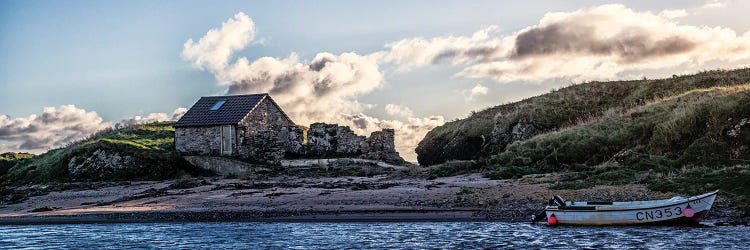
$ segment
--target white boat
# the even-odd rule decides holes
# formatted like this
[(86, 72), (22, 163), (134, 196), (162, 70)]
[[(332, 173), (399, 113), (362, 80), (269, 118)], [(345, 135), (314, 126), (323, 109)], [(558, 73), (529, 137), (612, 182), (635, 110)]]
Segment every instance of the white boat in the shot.
[(565, 201), (557, 195), (545, 209), (543, 214), (538, 215), (533, 219), (540, 222), (546, 214), (548, 224), (553, 225), (629, 225), (652, 224), (696, 224), (704, 219), (714, 203), (718, 190), (712, 192), (687, 198), (683, 197), (675, 197), (670, 199), (643, 201), (621, 202), (579, 202)]

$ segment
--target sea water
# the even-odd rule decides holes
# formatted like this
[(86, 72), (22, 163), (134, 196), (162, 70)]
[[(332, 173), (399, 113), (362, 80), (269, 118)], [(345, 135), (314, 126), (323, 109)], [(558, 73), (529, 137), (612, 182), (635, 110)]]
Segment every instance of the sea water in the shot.
[(205, 248), (216, 249), (414, 249), (459, 249), (504, 248), (571, 248), (578, 249), (669, 248), (688, 249), (705, 248), (728, 249), (750, 249), (750, 228), (724, 226), (702, 227), (552, 227), (523, 223), (480, 222), (338, 223), (249, 223), (159, 223), (137, 224), (95, 224), (0, 226), (0, 248), (14, 249), (33, 248), (76, 249), (197, 249)]

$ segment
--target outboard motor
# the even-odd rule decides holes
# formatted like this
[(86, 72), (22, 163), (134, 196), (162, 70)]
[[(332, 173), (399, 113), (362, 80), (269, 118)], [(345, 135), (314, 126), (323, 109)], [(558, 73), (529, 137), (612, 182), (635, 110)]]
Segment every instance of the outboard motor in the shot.
[(548, 205), (551, 206), (555, 206), (562, 207), (566, 205), (565, 200), (559, 196), (555, 195), (552, 199), (549, 200)]
[[(548, 201), (548, 205), (551, 206), (555, 206), (562, 207), (566, 206), (565, 200), (559, 196), (555, 195), (553, 198)], [(532, 222), (535, 223), (543, 220), (547, 218), (546, 213), (543, 209), (539, 214), (533, 215), (532, 216)]]

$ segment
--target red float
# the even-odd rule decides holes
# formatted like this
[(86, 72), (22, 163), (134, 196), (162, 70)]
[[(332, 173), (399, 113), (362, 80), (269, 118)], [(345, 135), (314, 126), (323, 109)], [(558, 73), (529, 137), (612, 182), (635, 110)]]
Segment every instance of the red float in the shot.
[(555, 215), (553, 214), (551, 214), (548, 218), (548, 225), (553, 226), (557, 225), (557, 219)]

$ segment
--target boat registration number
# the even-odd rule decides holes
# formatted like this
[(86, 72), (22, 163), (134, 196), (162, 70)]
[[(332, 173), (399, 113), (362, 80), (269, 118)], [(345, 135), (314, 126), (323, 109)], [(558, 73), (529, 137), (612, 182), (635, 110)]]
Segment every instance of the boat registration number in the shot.
[[(637, 220), (640, 221), (656, 220), (664, 218), (669, 218), (683, 215), (683, 208), (679, 206), (674, 207), (670, 207), (645, 211), (640, 211), (635, 214)], [(695, 201), (691, 201), (692, 204), (700, 203), (700, 199)]]

